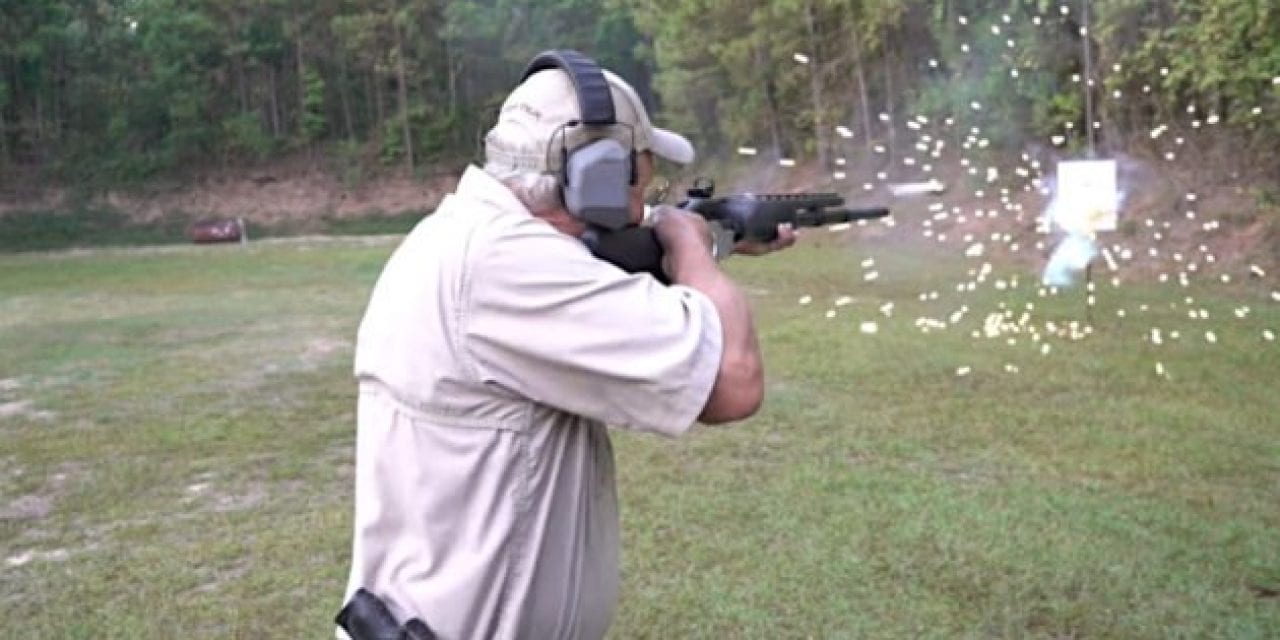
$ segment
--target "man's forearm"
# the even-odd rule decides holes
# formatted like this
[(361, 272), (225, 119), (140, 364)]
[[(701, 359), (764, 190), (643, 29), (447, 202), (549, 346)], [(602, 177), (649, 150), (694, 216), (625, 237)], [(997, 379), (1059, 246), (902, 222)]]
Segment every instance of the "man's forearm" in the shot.
[(717, 309), (722, 329), (723, 353), (716, 381), (709, 400), (700, 418), (703, 422), (716, 423), (741, 419), (750, 416), (759, 408), (763, 394), (763, 374), (760, 352), (748, 301), (741, 289), (723, 274), (705, 246), (690, 243), (668, 249), (668, 271), (674, 283), (690, 287), (706, 295)]

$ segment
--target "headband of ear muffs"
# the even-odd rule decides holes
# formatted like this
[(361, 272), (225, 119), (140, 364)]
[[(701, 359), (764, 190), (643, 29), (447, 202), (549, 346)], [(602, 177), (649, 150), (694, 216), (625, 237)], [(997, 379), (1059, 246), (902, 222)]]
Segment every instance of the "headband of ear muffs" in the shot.
[(558, 133), (561, 146), (561, 170), (559, 176), (562, 200), (568, 213), (591, 225), (612, 230), (623, 228), (630, 223), (630, 187), (636, 180), (634, 142), (629, 149), (613, 138), (603, 137), (571, 151), (565, 145), (566, 128), (578, 126), (601, 128), (630, 125), (617, 122), (608, 80), (594, 61), (577, 51), (562, 49), (541, 52), (529, 63), (521, 77), (522, 82), (538, 71), (557, 68), (566, 72), (572, 81), (580, 109), (580, 119), (564, 123), (547, 143), (552, 146)]

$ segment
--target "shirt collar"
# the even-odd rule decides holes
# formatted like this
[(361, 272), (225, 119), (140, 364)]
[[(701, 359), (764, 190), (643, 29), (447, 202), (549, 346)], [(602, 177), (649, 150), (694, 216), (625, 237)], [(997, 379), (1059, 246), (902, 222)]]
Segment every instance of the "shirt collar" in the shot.
[(472, 165), (467, 167), (454, 192), (461, 196), (481, 201), (496, 207), (505, 212), (533, 215), (524, 204), (502, 183), (479, 167)]

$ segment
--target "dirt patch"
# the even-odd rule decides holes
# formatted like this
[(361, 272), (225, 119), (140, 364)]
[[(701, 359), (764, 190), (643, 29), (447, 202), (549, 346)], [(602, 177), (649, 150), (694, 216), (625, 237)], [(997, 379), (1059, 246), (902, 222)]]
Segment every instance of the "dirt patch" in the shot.
[(25, 416), (37, 419), (52, 419), (55, 415), (52, 411), (34, 409), (33, 403), (29, 400), (17, 400), (0, 403), (0, 419)]
[(52, 509), (52, 499), (47, 496), (29, 494), (18, 497), (0, 510), (0, 520), (20, 520), (41, 519), (49, 515)]
[[(100, 206), (123, 212), (136, 223), (156, 222), (179, 212), (194, 219), (211, 218), (240, 218), (265, 225), (328, 217), (342, 218), (416, 211), (432, 211), (457, 184), (458, 175), (442, 173), (420, 179), (397, 176), (384, 176), (370, 179), (358, 185), (347, 185), (323, 168), (283, 165), (266, 170), (248, 170), (205, 177), (193, 183), (170, 187), (156, 186), (143, 191), (109, 191), (74, 203), (75, 207)], [(9, 212), (58, 210), (72, 207), (72, 194), (64, 189), (50, 189), (45, 191), (0, 199), (0, 217)]]
[(4, 563), (9, 567), (19, 567), (34, 561), (64, 561), (70, 557), (70, 552), (62, 548), (45, 551), (31, 549), (6, 558)]

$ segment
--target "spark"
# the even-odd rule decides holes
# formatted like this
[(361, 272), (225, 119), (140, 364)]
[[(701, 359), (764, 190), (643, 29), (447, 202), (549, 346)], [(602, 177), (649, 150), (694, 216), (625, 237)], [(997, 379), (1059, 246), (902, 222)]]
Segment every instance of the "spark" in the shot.
[(785, 167), (794, 167), (796, 164), (796, 160), (789, 158), (783, 158), (779, 160), (779, 165)]
[(743, 146), (738, 148), (737, 152), (741, 155), (753, 156), (757, 154), (757, 148)]
[(874, 321), (863, 321), (860, 325), (860, 329), (861, 333), (866, 334), (874, 334), (878, 332), (878, 324)]
[(1267, 329), (1262, 331), (1262, 336), (1266, 341), (1270, 342), (1274, 341), (1276, 337), (1274, 333), (1271, 330)]
[(825, 315), (826, 319), (831, 319), (835, 318), (837, 314), (835, 310), (833, 309), (828, 309)]
[(853, 133), (848, 127), (843, 125), (836, 126), (837, 133), (842, 137), (847, 139), (853, 137)]
[(805, 295), (800, 297), (798, 301), (799, 305), (809, 305), (812, 301), (812, 295)]
[(796, 52), (798, 53), (793, 53), (793, 58), (797, 63), (802, 64), (808, 64), (810, 60), (806, 54)]
[(971, 371), (971, 367), (967, 366), (962, 366), (956, 369), (956, 376), (960, 377), (967, 376)]
[(1206, 341), (1211, 344), (1217, 344), (1217, 338), (1216, 334), (1212, 331), (1206, 331), (1204, 335)]

